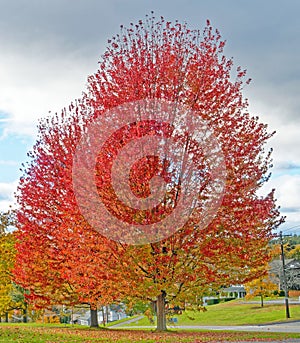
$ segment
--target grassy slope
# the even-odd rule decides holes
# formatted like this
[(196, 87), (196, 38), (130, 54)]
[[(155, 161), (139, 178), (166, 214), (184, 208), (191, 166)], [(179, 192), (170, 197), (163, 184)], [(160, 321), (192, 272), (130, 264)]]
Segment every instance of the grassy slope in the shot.
[[(230, 302), (207, 306), (207, 312), (201, 312), (185, 311), (182, 315), (174, 316), (178, 318), (178, 323), (175, 325), (243, 325), (250, 324), (250, 325), (284, 321), (285, 319), (285, 308), (283, 304), (267, 304), (262, 308), (257, 304), (243, 303), (239, 301), (232, 301)], [(290, 305), (291, 320), (300, 320), (300, 304), (298, 305)], [(127, 327), (141, 325), (142, 326), (148, 326), (149, 322), (147, 318), (143, 318), (137, 322), (128, 325)]]
[[(289, 338), (295, 341), (295, 338), (300, 338), (300, 334), (287, 334), (255, 332), (250, 333), (242, 332), (215, 332), (210, 331), (192, 332), (183, 332), (155, 333), (144, 331), (132, 331), (100, 329), (90, 329), (87, 327), (53, 324), (44, 325), (40, 324), (10, 324), (0, 323), (0, 343), (13, 343), (17, 342), (28, 343), (72, 343), (79, 342), (83, 343), (102, 342), (111, 343), (146, 342), (150, 343), (159, 342), (218, 342), (227, 340), (232, 342), (235, 341), (248, 340), (263, 341), (269, 338), (280, 340)], [(285, 320), (285, 310), (284, 305), (271, 305), (267, 304), (264, 308), (260, 308), (258, 304), (242, 303), (238, 301), (208, 306), (208, 311), (204, 313), (185, 313), (178, 317), (178, 325), (227, 325), (258, 324)], [(290, 305), (292, 320), (300, 319), (300, 304), (298, 305)], [(149, 325), (149, 320), (145, 318), (137, 323), (140, 325)], [(190, 319), (189, 316), (193, 316), (194, 320)]]

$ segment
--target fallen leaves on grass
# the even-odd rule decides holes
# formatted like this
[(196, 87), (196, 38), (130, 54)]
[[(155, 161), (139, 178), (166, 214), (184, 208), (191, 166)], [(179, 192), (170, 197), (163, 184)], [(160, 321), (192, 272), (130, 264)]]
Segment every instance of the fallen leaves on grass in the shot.
[(227, 342), (239, 342), (243, 341), (252, 342), (266, 342), (272, 340), (286, 340), (297, 335), (272, 333), (254, 332), (203, 331), (195, 332), (178, 331), (174, 332), (162, 332), (164, 333), (145, 331), (125, 330), (81, 329), (69, 327), (40, 327), (8, 325), (0, 327), (0, 342), (11, 343), (9, 342), (28, 343), (78, 343), (76, 342), (87, 343), (101, 342), (110, 343), (135, 343), (139, 342), (154, 343), (184, 343)]

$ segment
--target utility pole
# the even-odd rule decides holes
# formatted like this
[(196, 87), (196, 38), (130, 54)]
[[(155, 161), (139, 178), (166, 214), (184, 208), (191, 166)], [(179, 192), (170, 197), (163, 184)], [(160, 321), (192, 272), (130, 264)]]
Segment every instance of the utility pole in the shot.
[(289, 304), (288, 299), (288, 289), (286, 276), (285, 261), (283, 243), (282, 232), (280, 232), (279, 237), (280, 237), (281, 255), (283, 271), (284, 290), (285, 294), (285, 300), (286, 314), (286, 318), (290, 318)]

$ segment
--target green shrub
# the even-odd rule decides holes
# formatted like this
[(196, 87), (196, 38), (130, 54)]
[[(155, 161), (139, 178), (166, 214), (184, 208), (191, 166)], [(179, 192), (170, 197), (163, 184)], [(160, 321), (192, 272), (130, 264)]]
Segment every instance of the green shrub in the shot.
[(206, 301), (207, 305), (211, 305), (220, 303), (220, 299), (209, 299)]

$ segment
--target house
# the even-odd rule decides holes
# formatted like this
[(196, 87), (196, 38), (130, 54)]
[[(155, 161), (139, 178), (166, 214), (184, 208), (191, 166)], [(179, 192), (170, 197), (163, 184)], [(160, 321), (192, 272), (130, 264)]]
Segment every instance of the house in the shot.
[[(294, 259), (286, 259), (285, 262), (285, 272), (287, 281), (287, 285), (289, 290), (300, 290), (300, 260)], [(282, 260), (278, 259), (279, 260), (273, 260), (270, 264), (270, 273), (274, 283), (278, 284), (278, 289), (280, 290), (284, 289), (283, 284), (284, 284), (283, 277), (283, 267)]]
[(288, 263), (287, 262), (285, 266), (286, 271), (286, 275), (288, 287), (291, 290), (300, 290), (300, 261), (295, 259), (294, 259)]
[[(115, 306), (114, 305), (112, 309), (110, 306), (105, 306), (105, 307), (97, 312), (99, 325), (100, 324), (104, 322), (106, 323), (107, 321), (110, 322), (116, 321), (127, 317), (125, 311), (121, 308)], [(91, 322), (90, 315), (90, 311), (86, 311), (86, 313), (76, 319), (79, 325), (90, 326)], [(103, 316), (104, 314), (104, 318), (103, 320)]]
[(231, 298), (239, 298), (237, 299), (244, 298), (246, 295), (246, 291), (244, 287), (245, 286), (239, 285), (232, 285), (232, 286), (225, 288), (222, 289), (221, 292), (223, 296), (225, 295), (226, 297)]

